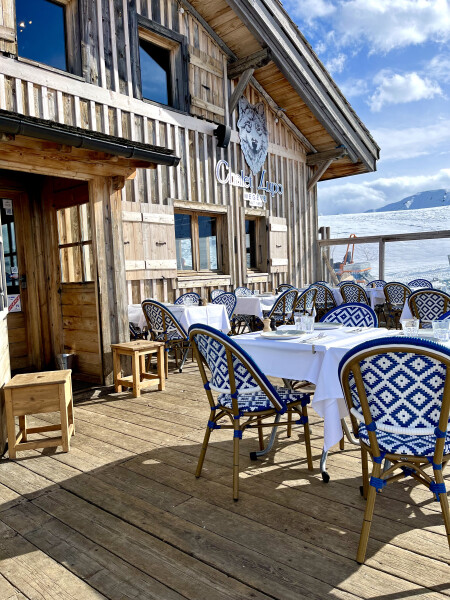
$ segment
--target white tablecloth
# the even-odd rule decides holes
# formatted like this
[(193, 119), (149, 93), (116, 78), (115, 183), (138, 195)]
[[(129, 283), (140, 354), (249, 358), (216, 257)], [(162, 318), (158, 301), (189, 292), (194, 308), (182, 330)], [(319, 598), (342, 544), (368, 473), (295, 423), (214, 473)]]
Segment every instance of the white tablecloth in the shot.
[[(186, 331), (186, 333), (191, 325), (197, 323), (206, 324), (220, 330), (225, 333), (229, 332), (231, 328), (225, 306), (218, 304), (209, 304), (206, 306), (187, 306), (183, 305), (163, 304), (175, 316)], [(128, 311), (129, 321), (138, 325), (141, 329), (147, 324), (140, 304), (128, 305)]]
[(276, 300), (279, 296), (277, 295), (271, 295), (269, 296), (238, 296), (235, 309), (235, 314), (240, 314), (254, 316), (261, 318), (263, 317), (263, 311), (271, 310)]
[(324, 418), (324, 449), (327, 450), (339, 442), (342, 436), (341, 418), (346, 417), (348, 413), (338, 376), (338, 364), (349, 349), (365, 341), (398, 333), (382, 328), (368, 328), (361, 332), (353, 334), (349, 332), (349, 327), (335, 330), (324, 331), (324, 338), (314, 343), (314, 352), (311, 344), (301, 343), (301, 339), (283, 340), (271, 340), (264, 338), (258, 333), (244, 334), (233, 338), (255, 361), (265, 374), (281, 378), (310, 381), (316, 385), (312, 406), (319, 415)]

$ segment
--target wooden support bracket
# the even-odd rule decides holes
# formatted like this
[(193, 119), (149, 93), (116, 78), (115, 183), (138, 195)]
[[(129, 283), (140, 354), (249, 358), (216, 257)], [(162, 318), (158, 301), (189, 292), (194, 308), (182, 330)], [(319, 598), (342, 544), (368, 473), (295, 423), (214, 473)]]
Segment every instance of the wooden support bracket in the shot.
[(317, 169), (308, 181), (307, 186), (307, 192), (310, 192), (313, 187), (319, 180), (326, 171), (334, 159), (333, 158), (326, 161), (321, 164), (319, 164)]
[(118, 191), (122, 189), (125, 185), (125, 177), (123, 176), (113, 176), (112, 179), (112, 186), (114, 191)]
[(306, 163), (308, 166), (312, 166), (320, 164), (330, 159), (336, 160), (348, 155), (348, 150), (344, 147), (340, 147), (325, 151), (309, 154), (308, 154), (306, 158)]
[(250, 68), (257, 69), (262, 67), (268, 64), (271, 60), (270, 52), (267, 48), (253, 54), (249, 56), (235, 61), (229, 64), (228, 69), (228, 77), (231, 79), (238, 77), (245, 71)]
[(254, 68), (249, 68), (243, 72), (231, 96), (229, 103), (229, 110), (231, 116), (237, 106), (239, 100), (246, 88), (251, 79), (254, 72)]

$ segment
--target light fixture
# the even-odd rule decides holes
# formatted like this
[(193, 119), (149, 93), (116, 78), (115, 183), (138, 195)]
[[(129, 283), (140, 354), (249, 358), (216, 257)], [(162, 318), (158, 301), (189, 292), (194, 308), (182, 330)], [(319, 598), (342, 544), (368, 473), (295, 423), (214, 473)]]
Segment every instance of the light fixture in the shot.
[(26, 22), (22, 21), (19, 23), (19, 27), (24, 28), (25, 28), (25, 23)]

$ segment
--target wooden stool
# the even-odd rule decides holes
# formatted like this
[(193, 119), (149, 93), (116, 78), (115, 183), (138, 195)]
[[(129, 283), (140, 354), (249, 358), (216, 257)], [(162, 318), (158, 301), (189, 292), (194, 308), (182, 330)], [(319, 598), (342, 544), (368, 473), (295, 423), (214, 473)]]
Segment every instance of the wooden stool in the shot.
[[(114, 379), (116, 392), (122, 392), (122, 386), (133, 388), (133, 397), (139, 397), (141, 393), (141, 388), (146, 387), (157, 381), (159, 390), (165, 390), (164, 355), (164, 343), (160, 342), (141, 340), (136, 340), (128, 342), (116, 344), (111, 344), (113, 355)], [(121, 362), (120, 355), (131, 356), (132, 360), (132, 376), (122, 377)], [(157, 353), (157, 375), (146, 372), (145, 362), (146, 356)]]
[[(65, 452), (70, 451), (70, 437), (75, 433), (73, 413), (73, 403), (71, 377), (71, 369), (55, 371), (16, 375), (4, 386), (5, 394), (5, 407), (7, 426), (9, 457), (14, 460), (17, 451), (40, 448), (62, 446)], [(49, 413), (59, 411), (61, 420), (60, 424), (29, 428), (26, 425), (26, 415)], [(44, 438), (34, 441), (28, 441), (28, 435), (41, 432), (57, 431), (61, 431), (61, 437)], [(15, 416), (19, 416), (19, 433), (16, 438), (15, 427)]]

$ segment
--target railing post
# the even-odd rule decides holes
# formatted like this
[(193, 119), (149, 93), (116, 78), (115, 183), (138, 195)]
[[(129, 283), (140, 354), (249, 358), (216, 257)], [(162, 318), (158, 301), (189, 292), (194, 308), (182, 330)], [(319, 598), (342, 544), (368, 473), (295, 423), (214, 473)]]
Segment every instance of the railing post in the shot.
[(378, 278), (384, 280), (385, 276), (385, 242), (383, 238), (380, 238), (379, 245), (379, 271)]

